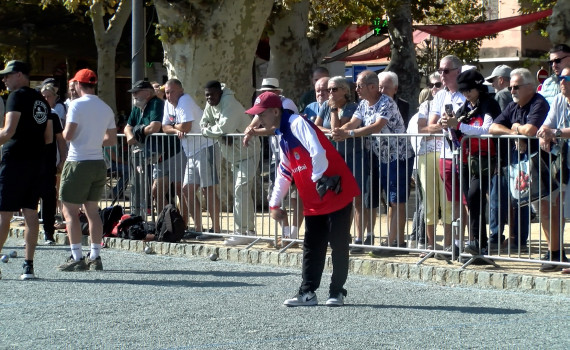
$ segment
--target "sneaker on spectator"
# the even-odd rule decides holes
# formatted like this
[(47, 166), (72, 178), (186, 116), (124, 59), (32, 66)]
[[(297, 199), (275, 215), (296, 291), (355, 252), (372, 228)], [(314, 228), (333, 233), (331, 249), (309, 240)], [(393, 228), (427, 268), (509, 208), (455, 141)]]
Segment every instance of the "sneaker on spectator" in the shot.
[(326, 302), (325, 305), (331, 307), (336, 307), (343, 306), (344, 304), (344, 299), (345, 297), (343, 293), (341, 292), (338, 293), (329, 295), (329, 297)]
[[(408, 254), (408, 252), (406, 251), (397, 250), (379, 249), (374, 249), (368, 254), (372, 257), (378, 258), (383, 257), (399, 255), (404, 254)], [(388, 241), (384, 241), (379, 245), (382, 247), (388, 247), (407, 248), (407, 246), (406, 242), (402, 242), (402, 243), (398, 245), (397, 241), (394, 241), (390, 244), (388, 244)]]
[(35, 279), (36, 277), (34, 274), (34, 270), (33, 266), (28, 264), (25, 262), (24, 261), (23, 268), (23, 272), (20, 277), (21, 280), (26, 280)]
[(284, 305), (289, 307), (306, 306), (313, 306), (318, 304), (317, 295), (313, 292), (309, 291), (307, 292), (300, 292), (292, 298), (284, 301)]
[[(357, 240), (355, 240), (355, 244), (372, 245), (373, 245), (374, 240), (372, 235), (367, 235), (366, 240), (365, 238), (364, 242)], [(350, 253), (353, 254), (362, 254), (365, 252), (365, 248), (357, 247), (355, 247), (350, 249)]]
[[(562, 258), (560, 258), (560, 251), (551, 253), (550, 250), (541, 260), (557, 262), (568, 262), (568, 260), (564, 252), (562, 254)], [(562, 271), (563, 267), (564, 266), (548, 263), (543, 263), (538, 271), (543, 272), (553, 272)]]
[(58, 266), (57, 269), (60, 271), (83, 271), (87, 270), (87, 265), (85, 261), (85, 257), (82, 257), (79, 261), (75, 261), (72, 255), (66, 261), (64, 264)]
[[(443, 248), (444, 253), (436, 253), (434, 257), (438, 260), (450, 260), (453, 258), (452, 257), (451, 253), (454, 252), (456, 258), (457, 257), (459, 256), (459, 249), (460, 248), (455, 245), (451, 245), (453, 246), (448, 246)], [(446, 253), (448, 254), (443, 254)]]
[(464, 248), (464, 252), (469, 254), (476, 255), (481, 255), (481, 252), (479, 246), (479, 242), (478, 240), (475, 240), (471, 241), (465, 242)]
[(89, 254), (86, 258), (86, 261), (87, 269), (91, 271), (101, 271), (103, 270), (103, 266), (102, 261), (100, 256), (93, 260), (89, 258)]

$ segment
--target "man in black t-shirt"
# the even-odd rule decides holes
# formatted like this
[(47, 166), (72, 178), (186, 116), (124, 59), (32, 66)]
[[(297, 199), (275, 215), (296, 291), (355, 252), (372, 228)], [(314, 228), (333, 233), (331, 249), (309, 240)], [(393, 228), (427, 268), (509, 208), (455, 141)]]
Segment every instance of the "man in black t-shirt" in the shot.
[(21, 61), (10, 61), (0, 73), (2, 80), (10, 92), (7, 103), (4, 126), (0, 131), (0, 145), (3, 145), (0, 166), (0, 251), (7, 238), (13, 213), (22, 209), (25, 221), (25, 259), (21, 280), (34, 279), (33, 259), (38, 237), (39, 225), (37, 209), (39, 197), (40, 172), (45, 155), (44, 150), (46, 143), (50, 143), (52, 138), (52, 123), (48, 122), (49, 106), (41, 94), (35, 90), (29, 87), (29, 68), (27, 64)]

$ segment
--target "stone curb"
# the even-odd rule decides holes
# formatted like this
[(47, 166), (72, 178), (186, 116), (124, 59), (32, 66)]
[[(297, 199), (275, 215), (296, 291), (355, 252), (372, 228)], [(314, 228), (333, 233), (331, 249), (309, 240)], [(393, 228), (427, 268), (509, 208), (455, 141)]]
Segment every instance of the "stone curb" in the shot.
[[(570, 278), (545, 277), (504, 273), (418, 265), (414, 264), (388, 262), (380, 260), (370, 260), (351, 257), (349, 264), (349, 273), (355, 274), (433, 283), (440, 285), (452, 287), (456, 286), (529, 292), (551, 295), (570, 295)], [(218, 259), (242, 263), (302, 268), (302, 253), (268, 251), (230, 247), (219, 247), (211, 245), (187, 243), (147, 242), (110, 237), (104, 239), (106, 247), (134, 252), (144, 253), (146, 246), (151, 247), (153, 254), (167, 255), (182, 257), (207, 257), (214, 252), (218, 255)], [(56, 233), (56, 243), (62, 245), (70, 244), (65, 233)], [(11, 228), (9, 236), (23, 238), (23, 229), (15, 229)], [(324, 269), (330, 271), (332, 266), (331, 257), (327, 255)], [(88, 237), (84, 236), (84, 245), (88, 245)]]

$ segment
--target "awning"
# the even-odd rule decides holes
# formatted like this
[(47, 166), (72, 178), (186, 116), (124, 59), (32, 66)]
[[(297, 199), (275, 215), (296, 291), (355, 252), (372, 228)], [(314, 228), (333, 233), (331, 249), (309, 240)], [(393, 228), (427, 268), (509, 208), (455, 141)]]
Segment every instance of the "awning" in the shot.
[(366, 34), (372, 30), (371, 26), (367, 25), (360, 25), (352, 24), (345, 30), (339, 39), (335, 47), (330, 51), (334, 51), (339, 49), (358, 39)]
[(490, 35), (513, 28), (535, 22), (552, 14), (552, 9), (548, 9), (540, 12), (488, 21), (463, 24), (437, 25), (416, 25), (414, 28), (438, 37), (449, 40), (469, 40)]
[(385, 41), (388, 38), (387, 35), (371, 35), (361, 42), (347, 50), (335, 56), (331, 57), (327, 57), (321, 62), (324, 64), (340, 60), (344, 58), (360, 52), (373, 46)]
[[(389, 39), (386, 39), (381, 42), (367, 49), (352, 55), (338, 59), (338, 61), (358, 61), (356, 62), (374, 60), (390, 56), (390, 44)], [(417, 30), (413, 32), (413, 40), (414, 44), (418, 44), (428, 36), (428, 33)], [(334, 58), (329, 59), (332, 61)]]

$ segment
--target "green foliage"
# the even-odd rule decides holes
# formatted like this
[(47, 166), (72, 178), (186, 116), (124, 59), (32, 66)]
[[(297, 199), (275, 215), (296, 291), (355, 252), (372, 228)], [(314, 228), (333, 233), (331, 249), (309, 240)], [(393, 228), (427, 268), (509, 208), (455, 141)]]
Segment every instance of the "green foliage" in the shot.
[[(466, 62), (472, 62), (478, 58), (479, 52), (483, 39), (488, 39), (496, 37), (496, 35), (491, 35), (466, 41), (446, 40), (432, 37), (431, 41), (426, 41), (424, 46), (419, 46), (417, 50), (418, 67), (426, 75), (436, 70), (440, 59), (447, 55), (454, 55)], [(480, 2), (476, 2), (472, 0), (455, 0), (447, 2), (445, 7), (437, 6), (433, 6), (425, 9), (425, 17), (423, 23), (428, 24), (459, 24), (486, 21), (484, 8)]]
[[(557, 1), (558, 0), (519, 0), (520, 8), (520, 13), (525, 14), (533, 13), (553, 8)], [(535, 22), (525, 28), (525, 33), (527, 34), (533, 31), (538, 30), (542, 36), (547, 37), (548, 33), (546, 32), (546, 28), (549, 22), (549, 17), (548, 17)]]

